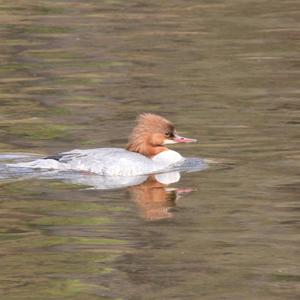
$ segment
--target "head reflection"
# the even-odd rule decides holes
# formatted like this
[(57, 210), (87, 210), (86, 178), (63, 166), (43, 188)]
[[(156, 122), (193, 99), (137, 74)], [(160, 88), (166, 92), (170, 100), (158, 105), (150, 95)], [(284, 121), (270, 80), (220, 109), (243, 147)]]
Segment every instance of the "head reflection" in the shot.
[(169, 184), (177, 182), (180, 178), (180, 174), (178, 172), (168, 173), (156, 175), (152, 175), (147, 178), (148, 179), (141, 184), (129, 187), (130, 194), (132, 199), (138, 206), (140, 212), (140, 216), (147, 220), (156, 220), (163, 219), (173, 217), (172, 208), (176, 206), (176, 200), (179, 199), (182, 194), (191, 192), (191, 189), (184, 189), (172, 188), (168, 187)]

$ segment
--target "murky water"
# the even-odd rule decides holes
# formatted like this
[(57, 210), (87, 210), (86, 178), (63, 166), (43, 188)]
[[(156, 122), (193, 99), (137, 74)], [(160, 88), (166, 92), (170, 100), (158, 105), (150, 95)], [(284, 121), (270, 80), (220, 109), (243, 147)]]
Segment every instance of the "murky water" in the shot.
[(90, 299), (299, 299), (300, 288), (299, 281), (299, 128), (300, 44), (299, 1), (235, 1), (153, 1), (89, 0), (85, 1), (49, 0), (0, 1), (0, 153), (31, 153), (43, 155), (76, 148), (123, 147), (137, 114), (144, 111), (162, 114), (176, 123), (178, 132), (200, 140), (198, 144), (173, 147), (185, 156), (201, 157), (225, 162), (201, 172), (183, 174), (180, 181), (166, 188), (152, 178), (136, 186), (114, 190), (87, 189), (87, 185), (81, 182), (56, 178), (25, 177), (1, 181), (0, 258), (0, 299)]

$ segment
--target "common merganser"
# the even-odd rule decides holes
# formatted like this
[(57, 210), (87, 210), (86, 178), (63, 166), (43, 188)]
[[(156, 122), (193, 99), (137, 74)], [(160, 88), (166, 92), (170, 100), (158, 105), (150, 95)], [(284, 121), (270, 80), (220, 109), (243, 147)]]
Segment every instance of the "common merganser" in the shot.
[(173, 124), (163, 117), (149, 113), (145, 113), (138, 116), (137, 123), (130, 136), (126, 150), (121, 148), (101, 148), (82, 150), (74, 150), (47, 157), (29, 162), (15, 164), (10, 166), (20, 167), (61, 170), (72, 170), (85, 171), (108, 176), (133, 176), (151, 174), (168, 170), (171, 166), (182, 163), (185, 159), (178, 152), (168, 149), (166, 145), (178, 143), (185, 143), (196, 142), (195, 139), (186, 138), (178, 135)]

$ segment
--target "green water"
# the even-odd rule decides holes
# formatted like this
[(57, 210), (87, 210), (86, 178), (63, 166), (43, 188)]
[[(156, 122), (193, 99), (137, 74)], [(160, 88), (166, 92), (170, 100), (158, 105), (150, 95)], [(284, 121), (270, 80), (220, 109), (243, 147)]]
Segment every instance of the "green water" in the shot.
[(268, 300), (299, 299), (300, 292), (299, 239), (299, 111), (300, 81), (299, 4), (297, 0), (278, 1), (201, 1), (89, 0), (85, 1), (49, 0), (0, 1), (0, 153), (26, 152), (45, 155), (76, 148), (123, 147), (137, 115), (142, 112), (159, 113), (173, 121), (179, 133), (200, 140), (197, 144), (172, 147), (185, 156), (194, 156), (226, 162), (197, 173), (184, 174), (179, 182), (170, 186), (175, 190), (166, 192), (163, 187), (149, 184), (112, 191), (87, 190), (83, 186), (54, 179), (3, 180), (0, 184), (0, 297), (5, 300), (92, 299), (175, 299), (208, 300), (223, 299)]

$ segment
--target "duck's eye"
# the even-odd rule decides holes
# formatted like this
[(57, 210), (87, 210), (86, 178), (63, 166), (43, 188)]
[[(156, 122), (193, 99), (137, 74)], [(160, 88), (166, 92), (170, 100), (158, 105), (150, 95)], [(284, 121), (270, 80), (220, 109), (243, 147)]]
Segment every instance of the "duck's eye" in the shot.
[(169, 132), (169, 131), (165, 133), (165, 136), (169, 138), (173, 136), (172, 132)]

